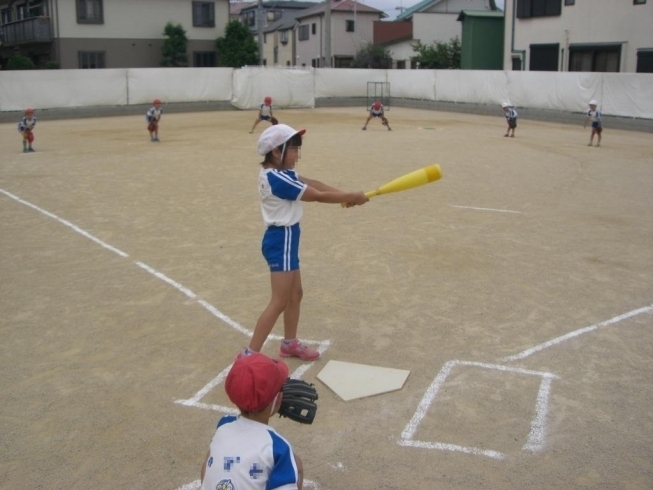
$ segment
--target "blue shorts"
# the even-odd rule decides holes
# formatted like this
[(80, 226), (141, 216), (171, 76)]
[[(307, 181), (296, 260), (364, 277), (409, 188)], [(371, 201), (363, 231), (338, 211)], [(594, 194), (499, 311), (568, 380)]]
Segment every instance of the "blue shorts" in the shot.
[(267, 262), (271, 272), (292, 271), (299, 269), (299, 248), (300, 230), (299, 223), (289, 227), (275, 226), (268, 227), (264, 234), (262, 245), (262, 253)]
[(269, 116), (261, 115), (258, 117), (262, 120), (268, 121), (272, 118)]

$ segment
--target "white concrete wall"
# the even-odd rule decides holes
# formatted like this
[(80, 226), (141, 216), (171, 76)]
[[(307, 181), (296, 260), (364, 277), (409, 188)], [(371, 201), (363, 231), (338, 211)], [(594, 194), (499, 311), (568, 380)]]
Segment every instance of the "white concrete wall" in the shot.
[[(569, 44), (614, 43), (622, 43), (620, 72), (636, 72), (637, 48), (653, 48), (653, 0), (641, 5), (633, 5), (633, 0), (597, 0), (585, 1), (577, 0), (574, 6), (565, 6), (563, 0), (560, 16), (540, 17), (525, 19), (515, 19), (514, 49), (527, 51), (526, 71), (530, 60), (529, 45), (536, 44), (559, 43), (564, 50), (563, 70), (567, 72), (569, 64)], [(505, 5), (504, 69), (510, 70), (512, 65), (511, 52), (513, 10), (513, 0), (506, 0)]]
[[(359, 13), (338, 13), (332, 14), (332, 55), (347, 55), (354, 56), (365, 44), (373, 42), (373, 22), (379, 20), (379, 15), (367, 13), (363, 14)], [(355, 20), (355, 32), (346, 32), (346, 20)]]

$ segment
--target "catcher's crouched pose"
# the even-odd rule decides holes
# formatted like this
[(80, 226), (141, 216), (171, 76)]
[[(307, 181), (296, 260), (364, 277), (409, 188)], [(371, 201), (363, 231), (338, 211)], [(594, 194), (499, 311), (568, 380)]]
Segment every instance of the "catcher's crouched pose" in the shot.
[[(317, 394), (312, 386), (302, 381), (288, 379), (288, 367), (284, 362), (273, 360), (261, 353), (237, 356), (225, 382), (225, 390), (231, 400), (241, 411), (238, 417), (230, 415), (220, 418), (201, 471), (201, 490), (228, 489), (266, 489), (301, 490), (303, 485), (303, 465), (301, 460), (294, 452), (291, 444), (268, 424), (270, 417), (278, 412), (301, 422), (311, 423), (315, 415)], [(299, 393), (298, 398), (310, 408), (300, 407), (294, 396), (289, 397), (294, 405), (288, 406), (285, 394), (289, 388), (289, 393)]]

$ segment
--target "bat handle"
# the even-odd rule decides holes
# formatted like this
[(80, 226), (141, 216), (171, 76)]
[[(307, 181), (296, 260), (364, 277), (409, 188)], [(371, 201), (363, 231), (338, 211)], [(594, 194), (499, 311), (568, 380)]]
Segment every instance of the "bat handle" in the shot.
[[(365, 194), (368, 199), (370, 199), (373, 197), (380, 195), (380, 193), (378, 189), (375, 190), (366, 192)], [(347, 203), (341, 203), (341, 207), (346, 209)]]

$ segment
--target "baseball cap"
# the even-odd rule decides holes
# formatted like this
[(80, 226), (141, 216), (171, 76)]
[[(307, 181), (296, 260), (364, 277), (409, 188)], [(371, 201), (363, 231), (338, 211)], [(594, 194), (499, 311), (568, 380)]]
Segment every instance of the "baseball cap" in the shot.
[(377, 110), (381, 108), (381, 102), (379, 101), (375, 101), (373, 105), (374, 109)]
[(24, 111), (25, 114), (30, 114), (35, 112), (34, 109), (30, 108), (26, 108)]
[(510, 104), (506, 102), (503, 102), (501, 106), (503, 107), (501, 108), (505, 108), (510, 106)]
[(590, 99), (589, 105), (596, 105), (598, 104), (597, 100), (593, 99), (591, 101)]
[(225, 383), (225, 390), (231, 401), (243, 412), (258, 412), (262, 410), (272, 402), (281, 389), (288, 376), (288, 366), (282, 361), (274, 360), (258, 352), (247, 355), (242, 355), (237, 358), (227, 376)]
[(277, 124), (269, 127), (265, 130), (263, 132), (259, 138), (257, 148), (259, 154), (264, 156), (274, 148), (282, 145), (285, 143), (297, 134), (301, 135), (305, 134), (306, 129), (296, 130), (289, 126), (284, 124)]

